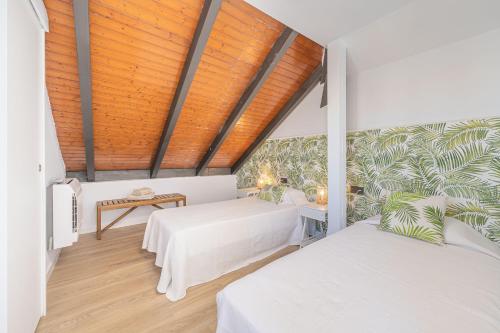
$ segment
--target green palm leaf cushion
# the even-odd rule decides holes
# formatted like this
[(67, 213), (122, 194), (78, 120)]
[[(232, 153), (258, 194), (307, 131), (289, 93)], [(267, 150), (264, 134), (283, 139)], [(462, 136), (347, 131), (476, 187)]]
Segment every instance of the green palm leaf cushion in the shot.
[(401, 192), (396, 192), (391, 195), (382, 209), (382, 215), (381, 222), (379, 226), (379, 230), (391, 232), (405, 236), (422, 240), (432, 243), (442, 245), (444, 241), (444, 218), (446, 207), (446, 198), (441, 196), (433, 196), (427, 197), (421, 194)]
[(258, 198), (264, 200), (276, 203), (277, 204), (281, 203), (282, 199), (287, 187), (283, 185), (273, 185), (263, 188), (259, 193)]

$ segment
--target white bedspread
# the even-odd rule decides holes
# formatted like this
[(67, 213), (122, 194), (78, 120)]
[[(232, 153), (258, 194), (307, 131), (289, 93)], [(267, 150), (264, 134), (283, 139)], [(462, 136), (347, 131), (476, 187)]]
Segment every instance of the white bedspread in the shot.
[(393, 234), (379, 231), (372, 225), (356, 224), (346, 229), (276, 261), (265, 267), (229, 285), (217, 295), (218, 315), (217, 333), (256, 333), (331, 332), (430, 333), (435, 332), (500, 333), (500, 261), (490, 256), (455, 246), (439, 246)]
[(247, 198), (161, 210), (154, 212), (148, 220), (142, 247), (157, 254), (155, 264), (163, 268), (157, 290), (173, 301), (183, 298), (188, 287), (206, 282), (265, 257), (289, 245), (300, 244), (300, 225), (297, 205), (279, 205), (254, 198)]

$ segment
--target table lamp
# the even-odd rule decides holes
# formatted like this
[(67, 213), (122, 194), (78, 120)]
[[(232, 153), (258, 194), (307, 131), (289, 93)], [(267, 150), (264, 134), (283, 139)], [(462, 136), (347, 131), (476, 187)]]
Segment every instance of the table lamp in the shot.
[(326, 187), (322, 186), (318, 186), (317, 188), (316, 199), (316, 203), (320, 205), (326, 205), (328, 201), (328, 196)]

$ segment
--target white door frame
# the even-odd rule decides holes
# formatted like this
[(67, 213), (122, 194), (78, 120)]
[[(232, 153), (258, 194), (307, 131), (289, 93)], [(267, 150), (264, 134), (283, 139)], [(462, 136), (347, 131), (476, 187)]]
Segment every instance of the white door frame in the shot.
[(42, 316), (46, 315), (47, 306), (46, 302), (47, 286), (47, 271), (46, 267), (47, 257), (47, 241), (46, 228), (47, 224), (46, 211), (46, 186), (45, 167), (46, 163), (45, 158), (46, 153), (45, 140), (45, 114), (51, 110), (47, 111), (46, 95), (45, 72), (45, 33), (49, 31), (49, 24), (47, 12), (44, 4), (42, 0), (30, 0), (33, 11), (40, 25), (40, 33), (42, 34), (39, 58), (42, 64), (42, 73), (39, 84), (44, 88), (41, 89), (42, 93), (38, 97), (41, 107), (38, 115), (39, 133), (39, 149), (40, 155), (38, 159), (39, 181), (41, 208), (41, 218), (40, 222), (42, 225), (40, 236), (41, 251), (40, 266), (40, 274), (41, 278), (40, 285), (40, 307)]
[[(41, 206), (41, 222), (42, 226), (40, 235), (41, 239), (41, 245), (42, 249), (41, 254), (40, 268), (41, 272), (41, 299), (41, 315), (45, 317), (47, 308), (46, 302), (47, 288), (47, 271), (46, 267), (47, 257), (47, 211), (46, 207), (47, 203), (46, 198), (46, 181), (45, 172), (46, 164), (45, 157), (46, 153), (45, 140), (45, 121), (46, 119), (45, 114), (47, 111), (45, 79), (45, 65), (43, 67), (42, 78), (43, 92), (39, 98), (43, 106), (39, 115), (40, 119), (39, 124), (40, 128), (39, 131), (40, 135), (39, 140), (40, 145), (39, 168), (40, 192), (42, 205)], [(45, 64), (45, 37), (43, 40), (43, 47), (41, 48), (42, 54), (42, 63)]]
[(49, 31), (49, 24), (47, 12), (44, 4), (42, 0), (30, 0), (34, 12), (40, 24), (40, 28), (42, 35), (42, 43), (39, 56), (43, 65), (42, 68), (42, 74), (40, 80), (40, 84), (43, 88), (40, 96), (38, 96), (40, 105), (44, 106), (40, 108), (39, 119), (39, 150), (40, 154), (38, 163), (39, 165), (39, 179), (41, 207), (41, 222), (42, 226), (40, 236), (41, 251), (40, 266), (41, 279), (40, 284), (41, 297), (40, 298), (41, 315), (45, 317), (47, 308), (46, 300), (47, 290), (47, 270), (46, 266), (47, 258), (47, 235), (46, 231), (47, 227), (46, 208), (46, 181), (45, 172), (46, 164), (45, 157), (46, 153), (45, 140), (45, 131), (46, 112), (52, 112), (47, 109), (45, 75), (45, 38), (44, 34)]
[(7, 0), (0, 0), (0, 332), (7, 332), (7, 207), (7, 129)]
[[(8, 165), (9, 150), (8, 133), (8, 122), (10, 118), (7, 101), (7, 88), (9, 84), (7, 56), (7, 50), (9, 37), (7, 32), (8, 26), (8, 13), (7, 8), (18, 1), (0, 0), (0, 332), (6, 332), (11, 323), (9, 323), (8, 294), (9, 270), (13, 268), (8, 266), (8, 241), (9, 237), (7, 224), (9, 204), (8, 189), (7, 185), (9, 180)], [(45, 202), (45, 193), (43, 163), (45, 149), (44, 134), (45, 130), (44, 125), (44, 104), (45, 48), (44, 38), (45, 28), (40, 19), (39, 5), (37, 10), (33, 7), (33, 20), (38, 20), (40, 27), (36, 32), (41, 42), (37, 47), (39, 53), (35, 57), (41, 73), (36, 84), (41, 87), (39, 96), (34, 96), (38, 101), (39, 108), (36, 115), (39, 127), (37, 151), (39, 155), (37, 159), (40, 166), (39, 176), (37, 177), (40, 201), (38, 222), (41, 227), (40, 237), (42, 250), (40, 256), (40, 281), (34, 281), (40, 285), (40, 295), (39, 314), (45, 314), (46, 276), (46, 270), (45, 266), (46, 254)], [(44, 3), (39, 0), (31, 0), (32, 7), (36, 3)], [(29, 0), (24, 0), (23, 6), (29, 6)]]

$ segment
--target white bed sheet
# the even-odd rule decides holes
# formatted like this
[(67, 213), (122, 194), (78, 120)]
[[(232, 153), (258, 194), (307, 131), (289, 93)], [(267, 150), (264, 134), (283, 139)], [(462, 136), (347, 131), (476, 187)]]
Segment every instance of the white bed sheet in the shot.
[(168, 299), (175, 301), (184, 297), (188, 287), (212, 280), (224, 274), (266, 257), (287, 246), (300, 244), (301, 226), (297, 205), (279, 205), (254, 198), (240, 199), (161, 210), (154, 212), (149, 218), (145, 232), (142, 248), (156, 253), (155, 265), (163, 268), (157, 288), (158, 292), (165, 293)]
[(377, 230), (375, 226), (366, 224), (356, 224), (342, 231), (284, 257), (229, 285), (217, 294), (218, 333), (340, 332), (345, 333), (358, 332), (405, 333), (419, 332), (426, 333), (439, 332), (500, 333), (500, 261), (490, 256), (455, 246), (440, 246)]

